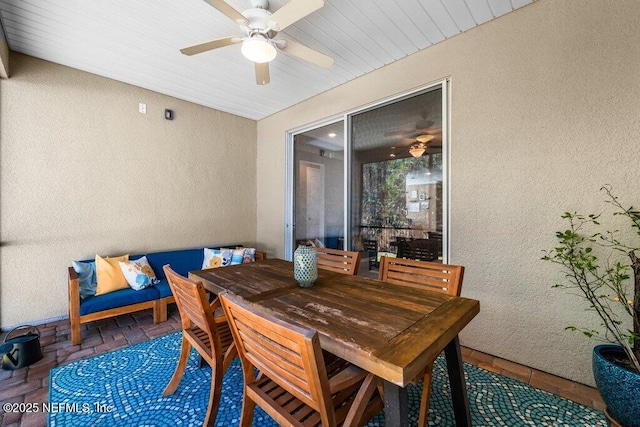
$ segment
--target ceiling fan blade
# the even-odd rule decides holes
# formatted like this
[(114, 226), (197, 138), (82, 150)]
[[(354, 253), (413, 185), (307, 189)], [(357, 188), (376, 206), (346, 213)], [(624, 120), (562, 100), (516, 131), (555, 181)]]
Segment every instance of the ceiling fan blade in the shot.
[(439, 126), (437, 127), (416, 127), (415, 131), (413, 132), (418, 132), (430, 134), (434, 134), (441, 133), (443, 129)]
[(392, 131), (384, 133), (383, 137), (389, 137), (393, 138), (398, 137), (404, 137), (408, 135), (411, 135), (416, 134), (416, 130), (412, 129), (410, 130), (404, 130)]
[(218, 10), (230, 19), (235, 22), (239, 24), (247, 25), (250, 22), (242, 14), (233, 7), (223, 0), (204, 0)]
[(256, 83), (259, 85), (267, 85), (270, 81), (269, 66), (269, 62), (263, 63), (255, 63), (255, 69)]
[(243, 38), (233, 37), (225, 37), (227, 38), (218, 39), (200, 44), (181, 49), (180, 52), (184, 54), (189, 56), (197, 54), (219, 48), (227, 46), (241, 42)]
[(299, 43), (288, 40), (280, 39), (286, 43), (286, 45), (280, 49), (285, 53), (302, 59), (324, 68), (331, 68), (334, 63), (334, 59), (328, 56)]
[(272, 29), (276, 31), (280, 31), (299, 20), (319, 9), (324, 5), (324, 0), (292, 0), (270, 16), (269, 20), (269, 24)]
[(405, 137), (415, 137), (421, 134), (436, 135), (440, 135), (442, 130), (441, 126), (436, 128), (430, 127), (426, 128), (410, 129), (405, 130), (401, 130), (386, 132), (383, 136), (388, 138)]
[(426, 129), (432, 127), (435, 122), (432, 120), (423, 119), (423, 120), (418, 121), (416, 124), (416, 129)]

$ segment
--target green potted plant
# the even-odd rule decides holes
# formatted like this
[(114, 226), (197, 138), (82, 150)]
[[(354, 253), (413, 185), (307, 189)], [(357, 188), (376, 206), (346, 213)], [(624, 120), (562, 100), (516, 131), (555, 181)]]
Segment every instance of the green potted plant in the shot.
[(564, 329), (581, 332), (591, 338), (615, 344), (595, 346), (593, 353), (593, 369), (597, 387), (607, 407), (607, 416), (624, 427), (640, 427), (640, 260), (636, 254), (640, 249), (640, 212), (632, 207), (625, 208), (613, 194), (611, 187), (607, 185), (600, 189), (607, 195), (606, 202), (614, 208), (613, 216), (623, 217), (630, 228), (626, 230), (602, 230), (601, 215), (591, 214), (587, 215), (566, 212), (562, 216), (569, 224), (568, 230), (555, 232), (558, 244), (554, 249), (545, 251), (544, 260), (560, 265), (565, 275), (565, 280), (552, 286), (564, 289), (583, 298), (588, 305), (587, 310), (597, 315), (600, 322), (600, 329), (569, 326)]

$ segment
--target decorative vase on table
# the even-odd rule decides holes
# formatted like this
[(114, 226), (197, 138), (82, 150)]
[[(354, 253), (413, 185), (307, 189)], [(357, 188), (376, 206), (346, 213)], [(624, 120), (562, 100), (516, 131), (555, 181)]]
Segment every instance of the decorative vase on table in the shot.
[(316, 281), (318, 276), (317, 265), (317, 254), (314, 248), (310, 246), (300, 245), (294, 252), (294, 277), (301, 287), (309, 287)]
[(606, 356), (608, 355), (625, 358), (625, 353), (620, 345), (597, 345), (593, 351), (593, 371), (596, 384), (611, 417), (621, 425), (625, 427), (640, 427), (640, 374), (628, 370), (610, 361)]

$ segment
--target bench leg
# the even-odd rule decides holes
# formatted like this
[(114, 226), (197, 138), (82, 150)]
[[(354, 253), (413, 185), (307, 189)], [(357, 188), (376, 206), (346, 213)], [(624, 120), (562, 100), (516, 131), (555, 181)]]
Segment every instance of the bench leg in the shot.
[(71, 337), (72, 345), (80, 345), (82, 341), (81, 326), (78, 316), (70, 316), (71, 332)]
[(153, 320), (154, 324), (163, 322), (167, 320), (167, 302), (163, 298), (158, 300), (154, 301), (153, 312)]

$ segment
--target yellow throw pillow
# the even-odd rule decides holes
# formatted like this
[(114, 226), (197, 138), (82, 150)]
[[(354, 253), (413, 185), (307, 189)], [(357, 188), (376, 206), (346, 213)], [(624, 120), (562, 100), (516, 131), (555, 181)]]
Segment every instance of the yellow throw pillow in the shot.
[(129, 285), (120, 267), (119, 262), (127, 262), (129, 259), (129, 255), (127, 254), (119, 257), (103, 258), (98, 255), (97, 254), (95, 260), (96, 266), (97, 286), (95, 295), (97, 296), (118, 290), (129, 288)]

